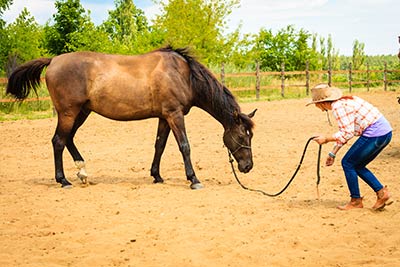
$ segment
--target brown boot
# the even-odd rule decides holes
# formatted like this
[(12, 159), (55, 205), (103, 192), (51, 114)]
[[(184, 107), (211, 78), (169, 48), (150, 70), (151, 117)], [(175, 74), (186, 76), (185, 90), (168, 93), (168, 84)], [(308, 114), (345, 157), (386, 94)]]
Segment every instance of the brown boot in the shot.
[(390, 198), (391, 196), (386, 186), (380, 190), (376, 192), (377, 196), (377, 200), (373, 207), (371, 208), (374, 210), (379, 210), (383, 209), (386, 205), (389, 205), (393, 203), (393, 202)]
[(341, 210), (348, 210), (358, 208), (363, 208), (362, 199), (364, 198), (351, 198), (350, 202), (344, 205), (336, 207)]

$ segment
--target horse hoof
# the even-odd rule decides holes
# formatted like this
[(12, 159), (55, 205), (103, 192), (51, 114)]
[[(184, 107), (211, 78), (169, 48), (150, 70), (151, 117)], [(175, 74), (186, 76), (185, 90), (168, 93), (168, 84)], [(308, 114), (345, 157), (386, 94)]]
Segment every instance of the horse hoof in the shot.
[(78, 171), (77, 176), (81, 181), (83, 184), (88, 184), (87, 179), (88, 176), (86, 175), (88, 174), (84, 174), (80, 172), (79, 173)]
[(160, 183), (164, 183), (164, 180), (161, 178), (157, 178), (159, 179), (154, 179), (153, 182), (155, 184)]
[(67, 189), (72, 188), (72, 184), (67, 180), (64, 178), (65, 179), (61, 179), (61, 183), (62, 187), (63, 188)]
[(196, 184), (191, 184), (190, 187), (191, 189), (196, 190), (204, 188), (204, 186), (200, 183), (194, 183)]

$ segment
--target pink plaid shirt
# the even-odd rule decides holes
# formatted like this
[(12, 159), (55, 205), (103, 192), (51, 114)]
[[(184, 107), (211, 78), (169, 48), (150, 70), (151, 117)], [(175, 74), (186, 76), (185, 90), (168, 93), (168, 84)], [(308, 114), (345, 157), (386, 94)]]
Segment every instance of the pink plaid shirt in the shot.
[(353, 96), (353, 99), (349, 98), (343, 98), (336, 101), (332, 102), (332, 112), (338, 124), (339, 131), (333, 135), (337, 141), (337, 146), (343, 146), (349, 140), (354, 136), (360, 136), (366, 128), (377, 121), (382, 115), (377, 108), (372, 105), (366, 101), (356, 96)]

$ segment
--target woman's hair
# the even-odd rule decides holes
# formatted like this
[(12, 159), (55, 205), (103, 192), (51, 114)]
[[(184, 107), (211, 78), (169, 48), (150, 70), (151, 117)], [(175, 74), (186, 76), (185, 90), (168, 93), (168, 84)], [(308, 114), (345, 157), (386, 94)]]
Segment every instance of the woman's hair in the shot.
[(349, 99), (354, 99), (353, 96), (343, 96), (339, 99), (346, 99), (344, 100)]

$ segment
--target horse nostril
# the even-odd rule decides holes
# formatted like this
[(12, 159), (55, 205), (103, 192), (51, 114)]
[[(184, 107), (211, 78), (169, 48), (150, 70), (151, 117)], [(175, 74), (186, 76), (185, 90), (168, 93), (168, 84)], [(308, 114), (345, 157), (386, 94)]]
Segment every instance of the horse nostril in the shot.
[(244, 171), (245, 173), (249, 172), (252, 168), (252, 164), (250, 163), (246, 165), (244, 169)]

